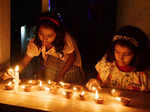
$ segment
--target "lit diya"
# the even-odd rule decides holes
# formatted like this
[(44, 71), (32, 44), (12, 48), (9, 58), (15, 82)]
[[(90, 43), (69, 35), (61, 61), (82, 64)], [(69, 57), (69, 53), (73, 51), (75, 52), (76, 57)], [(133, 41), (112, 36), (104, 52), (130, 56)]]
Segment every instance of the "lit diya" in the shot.
[(124, 105), (128, 105), (130, 103), (131, 99), (124, 97), (115, 97), (116, 100), (120, 102)]
[(5, 90), (10, 90), (14, 89), (14, 86), (11, 81), (6, 85), (5, 86)]
[(30, 85), (25, 86), (21, 87), (25, 89), (23, 90), (26, 92), (31, 92), (32, 90), (32, 86)]
[(27, 83), (30, 85), (37, 85), (39, 83), (35, 80), (29, 80)]
[(80, 100), (85, 100), (85, 91), (82, 91), (80, 95), (79, 94)]
[(73, 90), (79, 92), (83, 90), (84, 89), (83, 86), (79, 85), (74, 85), (73, 88)]
[(40, 79), (39, 82), (39, 90), (45, 90), (44, 85), (43, 87), (43, 83)]
[(71, 88), (71, 84), (62, 82), (59, 82), (59, 85), (65, 89), (67, 89)]
[(95, 102), (98, 104), (103, 104), (104, 100), (103, 99), (99, 97), (98, 91), (96, 89), (95, 98)]

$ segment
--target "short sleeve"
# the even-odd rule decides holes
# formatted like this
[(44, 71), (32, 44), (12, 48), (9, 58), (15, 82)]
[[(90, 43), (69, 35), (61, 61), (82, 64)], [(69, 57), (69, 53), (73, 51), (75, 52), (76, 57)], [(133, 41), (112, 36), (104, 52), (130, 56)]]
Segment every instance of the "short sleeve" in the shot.
[(99, 76), (102, 81), (103, 82), (107, 79), (110, 73), (112, 63), (106, 61), (106, 54), (96, 65), (95, 67), (97, 71)]
[(64, 54), (70, 54), (74, 52), (75, 48), (74, 48), (72, 40), (70, 35), (66, 33), (65, 41), (65, 45), (63, 50)]

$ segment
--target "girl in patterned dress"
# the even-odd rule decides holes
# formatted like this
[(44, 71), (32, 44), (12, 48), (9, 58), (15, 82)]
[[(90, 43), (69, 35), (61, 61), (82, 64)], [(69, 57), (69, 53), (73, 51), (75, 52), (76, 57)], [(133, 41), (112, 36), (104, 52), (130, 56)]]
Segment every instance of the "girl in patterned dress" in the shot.
[[(143, 64), (147, 65), (141, 60), (147, 57), (145, 56), (144, 53), (145, 48), (148, 49), (146, 45), (146, 35), (139, 29), (135, 27), (131, 26), (124, 26), (126, 27), (122, 27), (114, 36), (112, 40), (112, 43), (110, 47), (102, 59), (99, 61), (98, 62), (95, 67), (98, 73), (97, 78), (100, 82), (100, 85), (104, 87), (116, 88), (123, 89), (133, 90), (142, 91), (146, 91), (149, 89), (148, 84), (149, 86), (148, 75), (144, 70), (144, 66), (141, 65)], [(93, 79), (92, 79), (87, 83), (86, 87), (91, 88), (92, 86), (96, 81)], [(144, 57), (141, 56), (143, 56), (144, 54)], [(143, 63), (140, 62), (142, 61)]]
[(69, 33), (65, 32), (60, 22), (55, 19), (48, 16), (41, 16), (38, 22), (37, 28), (37, 32), (36, 37), (32, 38), (29, 43), (27, 47), (26, 55), (25, 56), (21, 62), (20, 67), (23, 71), (22, 73), (27, 73), (28, 69), (25, 70), (24, 68), (29, 68), (26, 66), (30, 64), (28, 63), (32, 63), (32, 66), (30, 66), (31, 70), (29, 70), (30, 74), (36, 74), (41, 77), (43, 77), (47, 80), (51, 80), (58, 81), (63, 80), (64, 82), (79, 83), (83, 82), (84, 73), (82, 69), (81, 57), (75, 41), (71, 36)]

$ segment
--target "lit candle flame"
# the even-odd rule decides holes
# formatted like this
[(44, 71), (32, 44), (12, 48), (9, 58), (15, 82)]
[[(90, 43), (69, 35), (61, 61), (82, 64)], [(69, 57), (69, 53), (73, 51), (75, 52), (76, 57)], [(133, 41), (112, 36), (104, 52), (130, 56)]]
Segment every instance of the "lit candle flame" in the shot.
[(39, 86), (42, 86), (42, 81), (40, 81), (39, 84)]
[(63, 87), (65, 84), (66, 83), (60, 82), (59, 82)]
[(66, 95), (66, 93), (63, 89), (62, 94), (65, 95)]
[(84, 96), (85, 92), (83, 90), (81, 93), (81, 96)]
[(19, 71), (19, 67), (18, 64), (15, 68), (15, 71), (18, 72)]
[(73, 87), (73, 90), (76, 91), (78, 89), (75, 87)]
[(24, 89), (25, 87), (25, 85), (22, 85), (21, 88)]
[(12, 82), (10, 82), (7, 84), (8, 86), (12, 85)]
[(50, 91), (50, 88), (46, 87), (44, 87), (45, 91)]
[(116, 97), (114, 98), (118, 101), (121, 101), (121, 98), (120, 97)]
[(95, 98), (96, 99), (100, 98), (99, 97), (98, 92), (96, 89)]
[(48, 80), (48, 84), (51, 84), (52, 83), (51, 80)]

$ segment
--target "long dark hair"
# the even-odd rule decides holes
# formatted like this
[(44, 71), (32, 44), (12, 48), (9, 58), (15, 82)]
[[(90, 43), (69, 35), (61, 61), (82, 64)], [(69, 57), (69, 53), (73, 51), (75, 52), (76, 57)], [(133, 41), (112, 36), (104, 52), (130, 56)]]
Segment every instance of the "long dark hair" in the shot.
[(38, 31), (41, 26), (43, 26), (47, 28), (50, 28), (54, 30), (56, 34), (56, 38), (55, 39), (53, 43), (52, 41), (52, 44), (55, 48), (57, 53), (58, 52), (63, 53), (62, 51), (64, 47), (65, 43), (65, 31), (63, 27), (60, 23), (55, 17), (55, 20), (53, 16), (53, 18), (48, 16), (41, 16), (37, 21), (36, 36), (34, 42), (40, 49), (42, 45), (42, 43), (38, 36)]
[(114, 33), (113, 37), (114, 36), (116, 35), (129, 37), (134, 39), (138, 42), (138, 46), (136, 46), (131, 42), (125, 39), (119, 39), (111, 42), (110, 46), (106, 53), (106, 60), (109, 62), (111, 62), (115, 60), (114, 52), (114, 48), (116, 44), (117, 44), (128, 47), (135, 55), (133, 59), (130, 64), (131, 65), (136, 67), (137, 71), (140, 70), (138, 71), (145, 69), (147, 66), (148, 68), (148, 55), (149, 54), (145, 55), (146, 53), (146, 49), (149, 49), (148, 40), (148, 38), (146, 34), (140, 29), (136, 27), (132, 26), (125, 26), (121, 28), (120, 28), (118, 32)]

